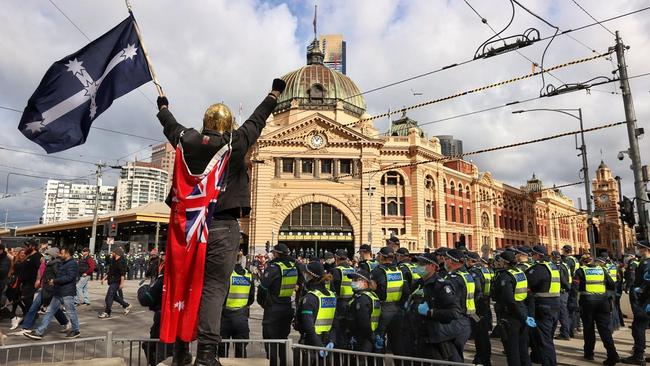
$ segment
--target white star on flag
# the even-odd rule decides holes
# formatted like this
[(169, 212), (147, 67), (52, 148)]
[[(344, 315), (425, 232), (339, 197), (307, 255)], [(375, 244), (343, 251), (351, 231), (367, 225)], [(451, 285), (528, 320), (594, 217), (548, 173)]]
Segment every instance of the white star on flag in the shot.
[(69, 61), (65, 66), (67, 67), (67, 71), (68, 71), (72, 72), (75, 76), (77, 74), (81, 74), (84, 68), (82, 65), (83, 61), (78, 61), (75, 57), (75, 59)]
[(137, 49), (135, 46), (135, 44), (129, 44), (123, 51), (123, 57), (125, 57), (125, 59), (131, 59), (137, 55)]
[(183, 310), (185, 305), (184, 306), (184, 301), (179, 301), (174, 304), (174, 308), (177, 308), (178, 310), (179, 311)]

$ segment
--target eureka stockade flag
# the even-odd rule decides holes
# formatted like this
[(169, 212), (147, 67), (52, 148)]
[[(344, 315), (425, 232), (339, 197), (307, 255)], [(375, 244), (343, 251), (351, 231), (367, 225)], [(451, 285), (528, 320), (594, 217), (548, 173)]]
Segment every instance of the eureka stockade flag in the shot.
[(114, 100), (151, 80), (151, 75), (136, 31), (133, 17), (130, 16), (121, 23), (77, 52), (54, 63), (48, 70), (28, 102), (21, 119), (18, 128), (27, 138), (37, 143), (49, 153), (59, 152), (84, 143), (92, 123), (100, 114), (110, 107)]

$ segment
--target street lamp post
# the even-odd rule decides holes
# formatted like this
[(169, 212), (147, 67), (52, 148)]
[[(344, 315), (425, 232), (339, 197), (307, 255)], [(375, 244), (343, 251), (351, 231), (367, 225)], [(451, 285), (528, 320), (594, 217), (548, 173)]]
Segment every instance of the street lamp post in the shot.
[[(587, 153), (584, 135), (582, 112), (581, 108), (565, 109), (553, 109), (539, 108), (537, 109), (533, 109), (513, 111), (512, 114), (518, 114), (537, 111), (543, 111), (561, 113), (569, 116), (578, 120), (580, 124), (581, 140), (581, 146), (575, 148), (581, 151), (581, 153), (583, 168), (582, 167), (586, 202), (587, 207), (588, 239), (592, 256), (596, 255), (595, 236), (593, 230), (593, 212), (590, 188)], [(577, 115), (572, 113), (569, 112), (577, 112)]]

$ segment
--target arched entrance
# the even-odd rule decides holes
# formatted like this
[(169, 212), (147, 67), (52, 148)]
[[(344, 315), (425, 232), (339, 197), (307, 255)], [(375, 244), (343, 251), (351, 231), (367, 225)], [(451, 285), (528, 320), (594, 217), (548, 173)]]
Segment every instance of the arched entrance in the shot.
[(279, 233), (279, 242), (284, 243), (297, 254), (307, 255), (311, 254), (319, 256), (326, 250), (332, 252), (338, 249), (346, 249), (351, 257), (354, 251), (354, 237), (353, 228), (348, 218), (338, 209), (330, 204), (312, 202), (301, 205), (290, 212), (281, 225)]

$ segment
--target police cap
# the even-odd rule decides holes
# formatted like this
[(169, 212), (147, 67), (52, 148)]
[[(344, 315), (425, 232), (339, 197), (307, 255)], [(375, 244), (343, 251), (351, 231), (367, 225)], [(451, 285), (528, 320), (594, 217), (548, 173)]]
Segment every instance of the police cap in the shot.
[(348, 258), (348, 254), (346, 250), (344, 249), (339, 249), (335, 252), (335, 256), (340, 259), (344, 259)]
[(362, 269), (359, 269), (355, 272), (351, 273), (347, 275), (347, 277), (353, 280), (357, 279), (361, 279), (370, 282), (370, 273)]
[(543, 255), (547, 255), (547, 252), (546, 247), (545, 247), (541, 245), (536, 245), (532, 247), (532, 252), (535, 254)]
[(371, 248), (370, 245), (366, 244), (361, 244), (359, 248), (359, 252), (371, 252)]
[(281, 253), (279, 254), (289, 255), (290, 253), (290, 251), (286, 244), (280, 243), (272, 247), (272, 252)]
[(437, 256), (433, 253), (423, 253), (422, 255), (416, 256), (416, 260), (420, 263), (421, 263), (425, 265), (430, 264), (437, 264), (436, 257)]
[(394, 250), (390, 247), (384, 247), (382, 248), (381, 248), (378, 254), (379, 254), (385, 257), (393, 256), (394, 254)]
[(462, 251), (458, 249), (449, 249), (446, 253), (446, 257), (454, 261), (455, 262), (462, 262), (465, 256), (463, 252), (464, 251)]
[(398, 255), (402, 255), (407, 256), (409, 255), (409, 251), (408, 249), (404, 247), (400, 247), (396, 252)]
[(647, 248), (645, 249), (650, 249), (650, 242), (647, 240), (640, 240), (642, 241), (638, 241), (634, 244), (640, 247)]
[(515, 264), (517, 263), (516, 254), (514, 251), (507, 250), (500, 254), (499, 257), (502, 260), (510, 264)]
[(305, 268), (308, 273), (313, 276), (319, 278), (323, 276), (324, 272), (324, 268), (321, 262), (319, 261), (313, 261), (309, 263), (308, 263)]

